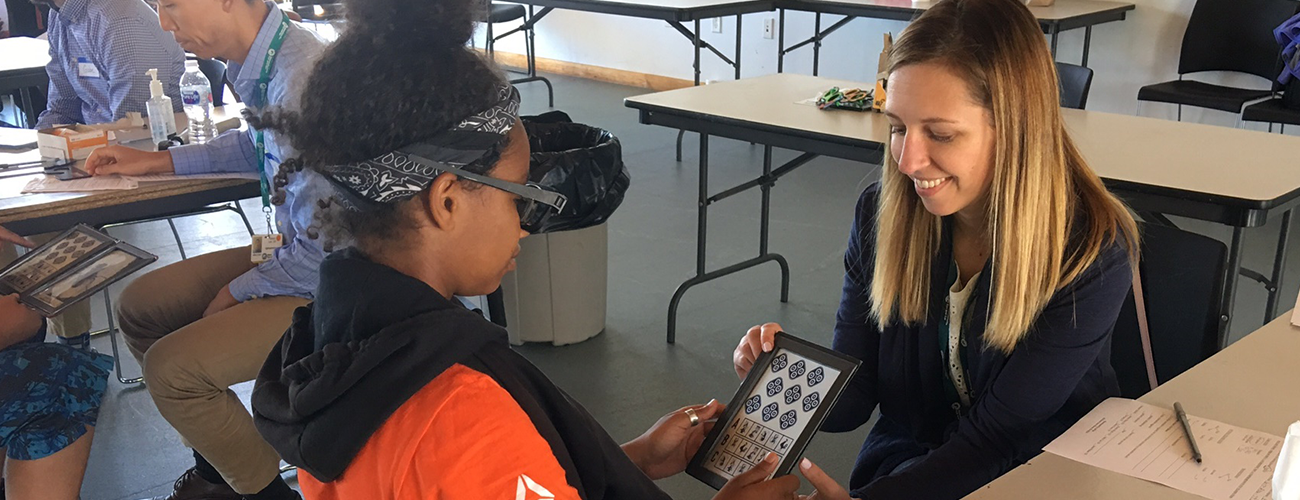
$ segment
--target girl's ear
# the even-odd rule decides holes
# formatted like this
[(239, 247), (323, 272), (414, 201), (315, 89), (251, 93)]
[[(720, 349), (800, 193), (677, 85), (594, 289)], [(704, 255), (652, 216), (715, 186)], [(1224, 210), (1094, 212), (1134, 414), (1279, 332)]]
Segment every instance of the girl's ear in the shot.
[(466, 207), (464, 197), (466, 192), (457, 176), (449, 173), (443, 173), (436, 177), (429, 187), (421, 195), (424, 215), (435, 228), (446, 230), (453, 230), (455, 226), (454, 214)]

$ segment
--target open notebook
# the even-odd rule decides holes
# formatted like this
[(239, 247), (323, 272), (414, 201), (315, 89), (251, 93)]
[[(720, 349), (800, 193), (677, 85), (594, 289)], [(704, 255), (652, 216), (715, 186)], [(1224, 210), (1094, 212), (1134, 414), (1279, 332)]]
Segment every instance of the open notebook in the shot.
[(67, 307), (88, 297), (156, 260), (156, 256), (82, 224), (71, 228), (45, 244), (31, 251), (0, 271), (0, 294), (17, 294), (20, 302), (48, 317), (56, 315)]

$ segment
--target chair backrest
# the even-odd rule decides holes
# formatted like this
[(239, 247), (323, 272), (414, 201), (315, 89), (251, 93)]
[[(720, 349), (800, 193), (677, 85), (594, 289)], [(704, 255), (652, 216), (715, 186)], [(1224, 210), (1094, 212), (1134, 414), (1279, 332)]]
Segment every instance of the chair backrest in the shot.
[[(1175, 228), (1145, 223), (1141, 226), (1142, 238), (1140, 268), (1153, 354), (1158, 379), (1162, 384), (1212, 355), (1217, 350), (1218, 312), (1224, 281), (1226, 246), (1217, 240)], [(1119, 381), (1122, 396), (1134, 399), (1150, 390), (1132, 293), (1122, 306), (1113, 335), (1111, 361)]]
[(1076, 109), (1084, 109), (1086, 103), (1094, 73), (1092, 69), (1068, 63), (1056, 62), (1056, 68), (1060, 89), (1060, 103), (1061, 107)]
[(1296, 0), (1197, 0), (1190, 17), (1183, 39), (1179, 62), (1179, 75), (1207, 71), (1233, 71), (1255, 75), (1272, 80), (1280, 71), (1279, 58), (1280, 48), (1273, 36), (1273, 30), (1283, 22), (1296, 14), (1300, 5)]
[(198, 59), (198, 65), (200, 70), (209, 81), (211, 89), (212, 106), (222, 106), (224, 102), (225, 79), (227, 68), (226, 64), (221, 61), (213, 59)]

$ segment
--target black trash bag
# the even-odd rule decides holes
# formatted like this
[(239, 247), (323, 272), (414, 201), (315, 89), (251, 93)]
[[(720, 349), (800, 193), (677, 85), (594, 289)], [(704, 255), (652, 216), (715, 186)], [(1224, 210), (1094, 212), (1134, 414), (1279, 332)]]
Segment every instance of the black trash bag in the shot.
[(581, 229), (604, 223), (621, 203), (630, 183), (630, 176), (622, 160), (620, 142), (608, 131), (586, 125), (564, 122), (543, 123), (524, 118), (524, 123), (531, 147), (530, 181), (564, 195), (568, 201), (563, 211), (550, 217), (537, 232), (550, 232)]

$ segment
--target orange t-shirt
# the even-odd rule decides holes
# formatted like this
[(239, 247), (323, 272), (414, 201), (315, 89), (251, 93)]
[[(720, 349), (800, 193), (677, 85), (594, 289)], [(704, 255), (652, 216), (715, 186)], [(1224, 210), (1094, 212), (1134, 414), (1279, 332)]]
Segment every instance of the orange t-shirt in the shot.
[(580, 499), (577, 491), (567, 483), (565, 471), (555, 457), (548, 442), (539, 434), (529, 417), (508, 392), (489, 376), (457, 363), (428, 383), (396, 410), (372, 436), (340, 477), (330, 483), (322, 483), (305, 471), (299, 471), (299, 482), (307, 500), (513, 499), (518, 500)]

